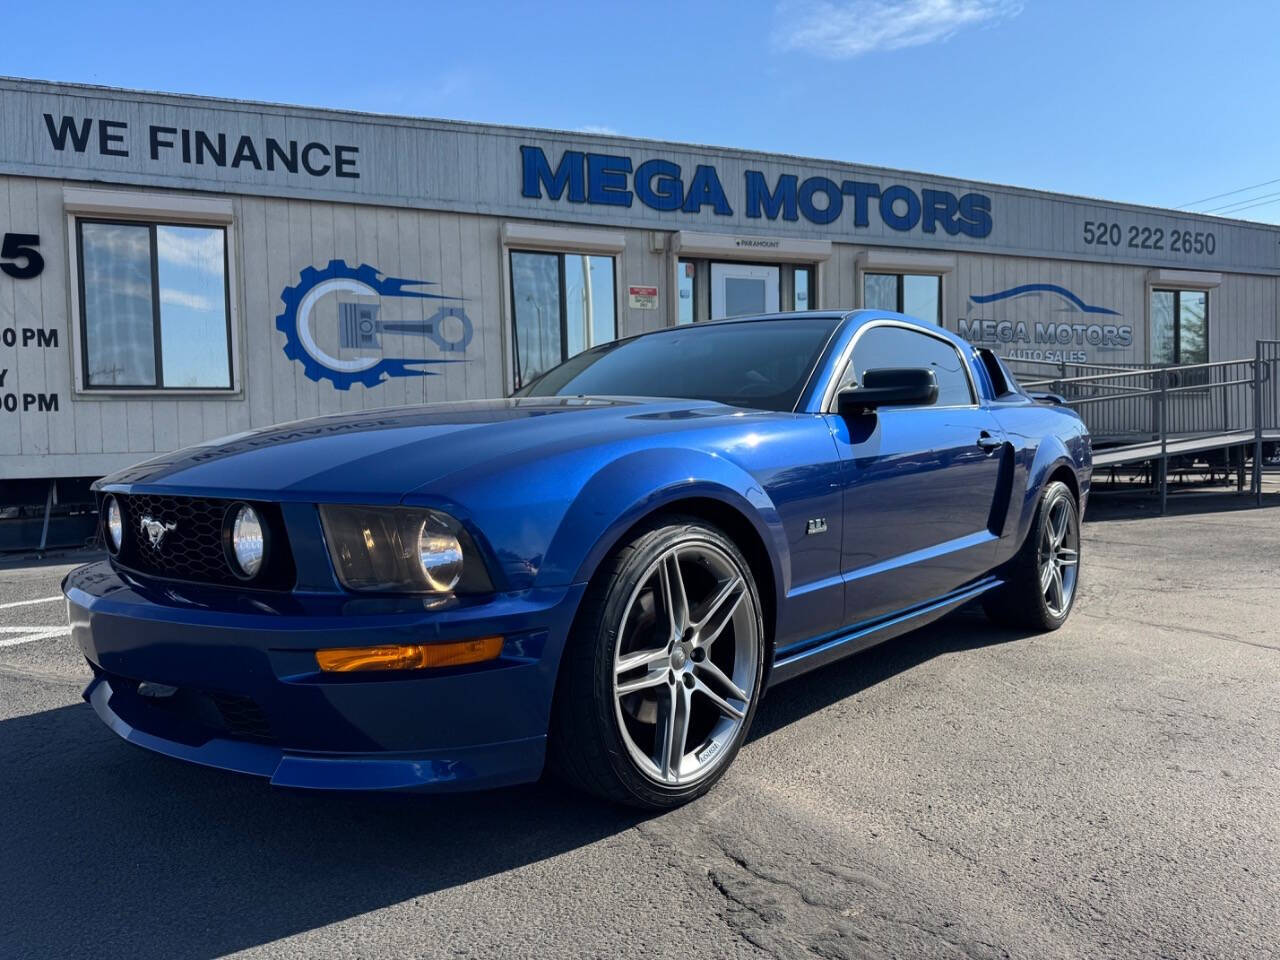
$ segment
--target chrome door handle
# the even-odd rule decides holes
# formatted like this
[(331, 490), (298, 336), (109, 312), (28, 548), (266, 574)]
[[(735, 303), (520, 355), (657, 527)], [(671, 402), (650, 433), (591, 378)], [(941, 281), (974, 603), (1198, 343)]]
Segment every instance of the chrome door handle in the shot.
[(978, 446), (985, 451), (994, 451), (1003, 445), (1003, 441), (999, 438), (983, 433), (979, 438), (977, 442)]

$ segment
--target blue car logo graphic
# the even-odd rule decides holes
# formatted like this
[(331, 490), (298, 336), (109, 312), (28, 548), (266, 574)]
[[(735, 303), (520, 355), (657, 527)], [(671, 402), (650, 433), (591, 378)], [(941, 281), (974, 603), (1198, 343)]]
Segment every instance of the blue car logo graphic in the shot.
[[(281, 295), (285, 309), (276, 319), (276, 326), (285, 336), (284, 354), (303, 365), (305, 375), (313, 381), (328, 380), (338, 389), (347, 390), (356, 382), (371, 388), (391, 377), (430, 376), (438, 372), (429, 367), (446, 363), (465, 362), (462, 357), (434, 359), (361, 355), (346, 359), (334, 356), (318, 344), (310, 318), (320, 298), (332, 293), (345, 293), (350, 295), (456, 301), (462, 298), (404, 288), (435, 285), (431, 281), (385, 277), (372, 265), (349, 266), (345, 261), (334, 259), (325, 268), (307, 267), (301, 271), (299, 284), (285, 288)], [(442, 306), (423, 320), (388, 321), (379, 318), (379, 304), (342, 301), (338, 305), (338, 343), (341, 348), (359, 350), (379, 349), (382, 333), (410, 334), (432, 341), (443, 353), (464, 353), (474, 334), (472, 323), (461, 306)], [(445, 327), (451, 327), (456, 336), (448, 336)]]
[(1048, 283), (1028, 283), (987, 295), (971, 295), (970, 299), (974, 304), (982, 305), (1000, 301), (1047, 293), (1057, 295), (1071, 306), (1061, 308), (1089, 314), (1119, 316), (1119, 312), (1108, 308), (1088, 304), (1071, 291), (1059, 285)]

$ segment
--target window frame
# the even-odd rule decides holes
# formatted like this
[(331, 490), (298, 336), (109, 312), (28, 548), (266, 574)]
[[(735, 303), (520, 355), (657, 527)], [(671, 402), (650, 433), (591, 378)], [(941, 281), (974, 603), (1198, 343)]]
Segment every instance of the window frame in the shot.
[(886, 318), (871, 321), (861, 326), (842, 351), (840, 360), (835, 366), (835, 370), (824, 391), (821, 409), (827, 414), (838, 413), (838, 396), (841, 384), (845, 382), (845, 375), (853, 361), (856, 348), (859, 342), (868, 331), (883, 327), (897, 327), (938, 341), (955, 351), (965, 373), (970, 392), (971, 402), (967, 404), (932, 404), (927, 406), (893, 407), (888, 409), (915, 410), (970, 409), (979, 408), (985, 398), (976, 381), (972, 367), (963, 352), (946, 337), (906, 322)]
[[(79, 344), (78, 359), (80, 367), (79, 389), (84, 393), (123, 392), (131, 393), (148, 392), (171, 394), (211, 393), (224, 394), (236, 392), (235, 362), (230, 275), (230, 234), (228, 225), (186, 222), (155, 218), (129, 218), (73, 214), (76, 278), (78, 313), (76, 320)], [(85, 223), (112, 226), (146, 227), (149, 235), (153, 351), (155, 382), (151, 384), (118, 384), (96, 385), (91, 382), (88, 361), (88, 339), (83, 242), (82, 228)], [(228, 386), (201, 385), (192, 387), (168, 386), (164, 383), (161, 304), (159, 274), (157, 231), (159, 227), (196, 228), (221, 231), (223, 236), (223, 282)]]
[[(224, 197), (193, 196), (161, 192), (67, 185), (61, 188), (67, 262), (64, 288), (69, 304), (67, 329), (72, 345), (66, 354), (73, 397), (100, 399), (124, 397), (129, 399), (195, 397), (230, 399), (244, 396), (243, 336), (240, 294), (238, 223), (235, 201)], [(78, 219), (142, 225), (152, 223), (182, 227), (218, 227), (224, 231), (224, 281), (230, 325), (230, 387), (169, 387), (114, 385), (88, 388), (84, 358), (84, 304), (82, 292), (82, 261), (77, 224)]]
[[(555, 249), (523, 245), (510, 245), (505, 248), (506, 258), (505, 268), (509, 277), (509, 299), (511, 315), (511, 354), (513, 391), (517, 391), (527, 385), (523, 380), (519, 356), (519, 340), (518, 317), (516, 306), (516, 287), (513, 257), (517, 254), (557, 257), (559, 305), (560, 364), (570, 358), (566, 353), (568, 343), (568, 306), (566, 292), (566, 278), (565, 257), (570, 256), (580, 256), (609, 258), (611, 266), (613, 293), (613, 336), (609, 343), (619, 339), (620, 312), (618, 308), (619, 298), (618, 273), (618, 253), (591, 250)], [(588, 328), (584, 351), (598, 345), (590, 340), (591, 332)]]
[[(872, 268), (859, 271), (859, 302), (865, 306), (866, 300), (865, 282), (868, 276), (892, 276), (896, 279), (895, 312), (907, 315), (905, 309), (905, 278), (909, 276), (935, 279), (937, 283), (937, 314), (933, 322), (939, 327), (943, 327), (943, 285), (944, 275), (940, 273), (908, 270), (894, 270), (886, 268), (878, 269)], [(918, 317), (917, 319), (923, 320), (926, 318)]]
[[(1157, 363), (1153, 356), (1154, 338), (1154, 312), (1152, 308), (1153, 296), (1158, 293), (1173, 295), (1173, 346), (1174, 358), (1170, 366), (1191, 366), (1211, 362), (1210, 353), (1212, 312), (1210, 301), (1210, 288), (1163, 286), (1151, 285), (1148, 290), (1147, 305), (1148, 320), (1147, 339), (1147, 356), (1150, 363)], [(1205, 356), (1203, 360), (1186, 363), (1182, 358), (1181, 296), (1187, 292), (1203, 295), (1205, 307), (1204, 328), (1204, 342)]]

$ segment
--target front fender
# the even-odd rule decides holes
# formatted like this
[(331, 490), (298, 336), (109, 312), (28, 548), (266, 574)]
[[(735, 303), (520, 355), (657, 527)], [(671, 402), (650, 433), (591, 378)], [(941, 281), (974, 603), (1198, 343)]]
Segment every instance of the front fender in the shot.
[(693, 498), (712, 499), (734, 510), (748, 520), (764, 544), (773, 568), (773, 579), (781, 597), (789, 587), (790, 577), (788, 544), (775, 505), (753, 476), (731, 461), (704, 451), (681, 449), (659, 449), (634, 452), (610, 462), (592, 476), (571, 503), (555, 533), (536, 580), (537, 585), (586, 582), (629, 530), (646, 516), (679, 501)]

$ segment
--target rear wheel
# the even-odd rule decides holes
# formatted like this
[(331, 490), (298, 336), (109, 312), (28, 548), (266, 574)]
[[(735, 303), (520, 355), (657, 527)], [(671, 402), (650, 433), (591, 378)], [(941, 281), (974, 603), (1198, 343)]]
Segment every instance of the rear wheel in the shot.
[(694, 520), (671, 519), (645, 530), (613, 555), (594, 580), (564, 653), (553, 713), (550, 748), (552, 767), (574, 785), (615, 801), (650, 808), (668, 808), (707, 792), (725, 771), (746, 736), (758, 700), (763, 671), (764, 636), (759, 596), (747, 562), (735, 545), (719, 530)]
[(1065, 622), (1074, 603), (1078, 581), (1080, 550), (1080, 528), (1078, 508), (1071, 490), (1063, 482), (1053, 481), (1044, 490), (1030, 531), (1022, 546), (1005, 570), (1005, 585), (983, 596), (983, 608), (993, 621), (1003, 625), (1042, 631), (1056, 630)]

